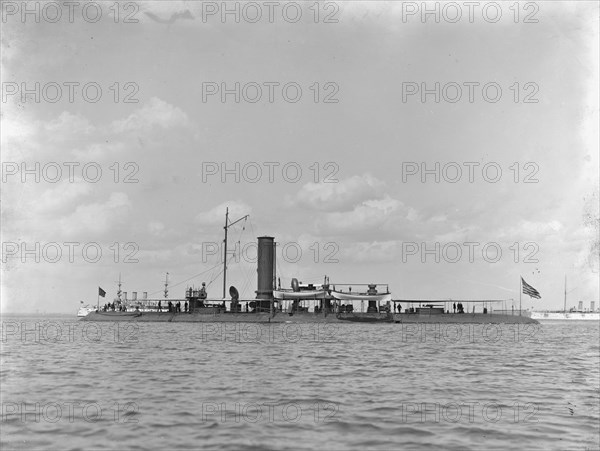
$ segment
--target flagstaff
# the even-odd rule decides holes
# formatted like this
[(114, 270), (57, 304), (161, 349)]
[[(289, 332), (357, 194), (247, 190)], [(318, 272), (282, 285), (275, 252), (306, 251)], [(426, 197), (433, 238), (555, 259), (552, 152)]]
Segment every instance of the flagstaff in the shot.
[(97, 304), (97, 309), (99, 312), (99, 297), (105, 297), (106, 293), (101, 287), (98, 287)]
[(521, 309), (522, 293), (522, 284), (523, 280), (522, 276), (520, 276), (520, 280), (519, 297), (519, 316), (521, 316), (521, 312), (522, 308)]
[(519, 299), (519, 315), (521, 315), (521, 304), (522, 294), (527, 294), (530, 298), (541, 299), (541, 295), (540, 294), (534, 287), (530, 285), (521, 277), (521, 288), (519, 291), (520, 296)]

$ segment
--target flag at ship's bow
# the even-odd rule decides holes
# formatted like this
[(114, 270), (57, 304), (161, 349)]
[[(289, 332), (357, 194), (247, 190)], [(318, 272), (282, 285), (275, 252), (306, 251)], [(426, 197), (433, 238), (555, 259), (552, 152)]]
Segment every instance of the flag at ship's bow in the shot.
[(539, 292), (533, 287), (526, 282), (525, 282), (523, 278), (521, 277), (522, 286), (522, 290), (523, 294), (525, 294), (533, 298), (540, 299), (541, 299), (541, 296)]

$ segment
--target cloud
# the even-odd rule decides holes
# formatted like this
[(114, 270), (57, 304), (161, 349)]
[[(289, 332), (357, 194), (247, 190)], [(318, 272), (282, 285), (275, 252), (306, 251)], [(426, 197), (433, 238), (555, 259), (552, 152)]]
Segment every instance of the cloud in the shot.
[(76, 179), (73, 183), (66, 179), (60, 182), (53, 188), (45, 190), (38, 198), (34, 205), (38, 213), (49, 213), (56, 214), (72, 205), (76, 201), (82, 197), (89, 195), (92, 190), (92, 186), (88, 183), (83, 183), (80, 179)]
[(189, 121), (187, 114), (180, 109), (171, 105), (164, 101), (153, 96), (147, 104), (137, 110), (126, 118), (112, 123), (112, 128), (116, 133), (136, 131), (149, 131), (158, 126), (162, 128), (169, 128), (188, 125)]
[(337, 183), (306, 183), (288, 203), (295, 208), (308, 209), (319, 212), (312, 222), (312, 233), (338, 240), (342, 235), (347, 236), (352, 235), (354, 239), (367, 242), (374, 232), (385, 234), (387, 238), (393, 239), (406, 233), (407, 225), (413, 225), (421, 216), (417, 210), (409, 206), (385, 192), (385, 183), (368, 173), (360, 175), (355, 175), (342, 180)]
[(401, 249), (402, 243), (398, 241), (375, 241), (371, 242), (357, 242), (343, 243), (340, 247), (341, 252), (340, 257), (340, 261), (358, 263), (368, 263), (395, 262), (401, 259)]
[(148, 223), (147, 228), (148, 232), (153, 235), (158, 236), (162, 234), (165, 228), (165, 226), (162, 222), (158, 221), (150, 221), (152, 222)]
[(356, 175), (336, 183), (307, 183), (301, 188), (296, 197), (296, 201), (300, 206), (321, 211), (335, 210), (336, 211), (346, 211), (350, 210), (358, 203), (381, 196), (384, 183), (369, 174), (365, 174), (360, 176)]
[(85, 205), (79, 205), (73, 213), (60, 219), (61, 228), (65, 234), (78, 234), (84, 232), (91, 232), (97, 234), (103, 234), (111, 230), (115, 224), (123, 222), (127, 217), (132, 206), (127, 194), (120, 192), (113, 192), (107, 201), (102, 203), (93, 203)]
[[(174, 140), (173, 134), (188, 126), (190, 122), (186, 113), (179, 108), (153, 96), (146, 104), (136, 109), (126, 117), (107, 123), (93, 124), (87, 117), (64, 110), (49, 120), (38, 120), (32, 114), (7, 104), (7, 114), (2, 116), (2, 139), (3, 155), (5, 159), (23, 160), (33, 158), (50, 157), (54, 159), (64, 158), (68, 155), (86, 162), (90, 160), (99, 161), (109, 160), (118, 155), (129, 154), (139, 148), (141, 139), (130, 132), (148, 133), (159, 128), (161, 132), (160, 138), (151, 142)], [(166, 129), (171, 130), (171, 135), (164, 133)]]
[(517, 237), (528, 237), (534, 240), (549, 240), (556, 241), (556, 238), (567, 239), (561, 232), (564, 228), (563, 224), (559, 221), (555, 220), (543, 221), (537, 221), (521, 220), (515, 225), (500, 231), (499, 236), (502, 237), (506, 237), (511, 239)]
[(382, 198), (364, 201), (357, 205), (350, 211), (336, 212), (326, 213), (318, 218), (317, 223), (317, 229), (322, 233), (327, 233), (342, 234), (364, 232), (374, 232), (377, 230), (387, 228), (395, 228), (400, 223), (411, 221), (408, 219), (410, 210), (404, 206), (402, 202), (387, 195)]
[(113, 157), (122, 155), (127, 153), (128, 146), (125, 142), (119, 141), (112, 142), (106, 139), (104, 142), (95, 142), (87, 145), (82, 149), (76, 148), (72, 150), (72, 155), (76, 158), (82, 161), (98, 161), (106, 159), (109, 157)]
[[(479, 226), (472, 224), (466, 225), (456, 222), (451, 223), (431, 224), (444, 229), (442, 232), (434, 235), (431, 241), (440, 243), (442, 245), (449, 243), (461, 243), (477, 239), (482, 239), (480, 234), (482, 230)], [(435, 222), (433, 218), (430, 222)]]
[(76, 115), (66, 111), (63, 111), (57, 118), (46, 123), (43, 123), (43, 127), (46, 133), (48, 133), (53, 140), (62, 141), (65, 137), (87, 135), (95, 131), (95, 127), (85, 118), (80, 115)]

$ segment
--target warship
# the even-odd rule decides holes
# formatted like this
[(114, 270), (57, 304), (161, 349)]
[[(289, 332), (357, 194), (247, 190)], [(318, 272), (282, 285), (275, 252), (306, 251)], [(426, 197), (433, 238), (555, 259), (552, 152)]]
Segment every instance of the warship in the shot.
[[(318, 323), (539, 323), (534, 319), (513, 311), (509, 314), (505, 309), (501, 313), (489, 312), (487, 308), (507, 300), (463, 300), (399, 299), (393, 297), (388, 284), (374, 283), (331, 283), (326, 275), (321, 284), (303, 283), (296, 278), (292, 279), (290, 288), (282, 289), (276, 273), (276, 242), (273, 236), (262, 236), (257, 238), (257, 287), (254, 299), (241, 299), (236, 286), (229, 286), (229, 299), (226, 299), (227, 277), (226, 257), (223, 261), (223, 292), (221, 298), (209, 298), (204, 282), (200, 288), (187, 286), (184, 298), (168, 299), (168, 272), (165, 282), (164, 299), (148, 299), (146, 291), (139, 300), (135, 291), (130, 300), (121, 290), (121, 278), (115, 300), (108, 307), (100, 308), (99, 302), (95, 310), (82, 317), (80, 321), (188, 322)], [(227, 209), (225, 219), (224, 257), (227, 255), (227, 233), (229, 228), (247, 216), (230, 223)], [(474, 312), (477, 304), (482, 311)]]
[(530, 316), (534, 319), (547, 321), (546, 320), (588, 320), (600, 321), (600, 309), (595, 308), (595, 301), (590, 301), (590, 309), (584, 310), (583, 301), (578, 301), (578, 308), (572, 307), (567, 310), (567, 280), (565, 275), (564, 292), (564, 306), (562, 311), (560, 310), (551, 311), (547, 310), (543, 311), (532, 311)]

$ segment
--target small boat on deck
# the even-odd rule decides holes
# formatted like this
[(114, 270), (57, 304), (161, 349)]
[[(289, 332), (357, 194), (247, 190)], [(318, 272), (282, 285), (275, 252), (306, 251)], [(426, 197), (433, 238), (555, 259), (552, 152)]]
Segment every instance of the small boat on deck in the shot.
[(279, 290), (273, 290), (273, 298), (280, 300), (316, 300), (323, 299), (328, 293), (324, 290), (319, 290), (309, 291), (309, 290), (297, 292), (286, 290), (287, 291)]
[(332, 291), (331, 294), (335, 299), (346, 301), (358, 301), (365, 300), (375, 302), (392, 302), (392, 293), (378, 294), (373, 294), (365, 293), (361, 294), (343, 293), (345, 292)]

